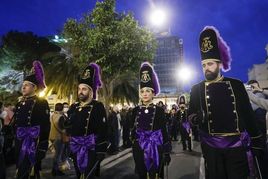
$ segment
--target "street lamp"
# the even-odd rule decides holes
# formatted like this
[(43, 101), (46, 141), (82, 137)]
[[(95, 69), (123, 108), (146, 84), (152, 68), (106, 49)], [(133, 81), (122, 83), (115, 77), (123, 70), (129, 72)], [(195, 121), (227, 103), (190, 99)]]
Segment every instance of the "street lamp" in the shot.
[(163, 10), (165, 9), (155, 9), (151, 12), (150, 17), (150, 21), (153, 26), (155, 26), (159, 27), (163, 25), (167, 19), (167, 15), (165, 11)]
[(45, 90), (44, 90), (40, 92), (39, 93), (39, 97), (43, 98), (44, 96), (45, 98), (45, 93), (46, 95)]
[(177, 74), (178, 78), (184, 82), (189, 81), (187, 80), (191, 80), (190, 79), (193, 74), (193, 73), (189, 67), (185, 66), (182, 66), (178, 69)]

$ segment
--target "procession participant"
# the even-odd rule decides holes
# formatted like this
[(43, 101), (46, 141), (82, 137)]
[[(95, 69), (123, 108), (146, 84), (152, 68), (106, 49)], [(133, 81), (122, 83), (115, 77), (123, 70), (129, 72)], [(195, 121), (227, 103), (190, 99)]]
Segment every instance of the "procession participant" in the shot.
[(132, 114), (132, 120), (131, 124), (132, 128), (131, 133), (133, 144), (133, 155), (135, 163), (135, 170), (139, 176), (140, 179), (151, 178), (163, 178), (164, 172), (163, 168), (165, 164), (169, 165), (170, 159), (170, 155), (169, 153), (171, 149), (170, 141), (167, 134), (165, 115), (164, 109), (153, 104), (153, 97), (159, 93), (159, 86), (158, 79), (155, 72), (153, 68), (149, 63), (146, 62), (141, 65), (140, 72), (140, 87), (139, 89), (141, 104), (134, 108)]
[(27, 75), (23, 82), (21, 90), (22, 94), (22, 97), (20, 97), (15, 109), (14, 119), (14, 123), (16, 132), (15, 149), (16, 153), (16, 164), (17, 170), (16, 177), (19, 179), (34, 178), (40, 178), (41, 162), (45, 157), (46, 152), (48, 148), (48, 140), (50, 129), (50, 123), (49, 116), (50, 112), (48, 103), (46, 99), (41, 98), (37, 96), (37, 93), (44, 89), (46, 87), (44, 77), (44, 73), (42, 65), (40, 61), (34, 61), (32, 71), (31, 69), (31, 74)]
[(106, 133), (107, 129), (106, 120), (106, 112), (103, 104), (96, 100), (98, 87), (101, 87), (100, 71), (100, 67), (95, 63), (91, 63), (88, 67), (85, 68), (82, 74), (79, 78), (78, 83), (78, 97), (79, 101), (71, 105), (71, 106), (68, 112), (68, 119), (65, 123), (65, 127), (67, 128), (67, 132), (70, 136), (70, 147), (71, 153), (74, 163), (76, 174), (78, 179), (94, 178), (96, 174), (96, 176), (100, 175), (100, 162), (104, 159), (106, 151), (107, 145), (107, 137)]
[(215, 27), (208, 26), (203, 29), (200, 35), (200, 40), (199, 42), (202, 62), (202, 66), (205, 80), (193, 86), (191, 90), (190, 98), (189, 115), (190, 119), (194, 119), (193, 116), (197, 114), (197, 121), (199, 124), (200, 137), (202, 150), (205, 161), (206, 171), (206, 178), (211, 179), (242, 179), (255, 175), (253, 164), (253, 158), (251, 150), (257, 155), (262, 148), (264, 143), (261, 134), (256, 125), (256, 121), (249, 100), (245, 87), (241, 81), (236, 79), (225, 77), (221, 74), (220, 69), (226, 71), (230, 69), (231, 58), (229, 48), (218, 32)]

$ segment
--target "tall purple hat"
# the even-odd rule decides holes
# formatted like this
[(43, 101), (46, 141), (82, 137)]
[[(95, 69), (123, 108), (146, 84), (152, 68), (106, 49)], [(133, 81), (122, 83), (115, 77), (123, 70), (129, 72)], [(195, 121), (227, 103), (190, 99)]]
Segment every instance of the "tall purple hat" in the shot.
[(143, 62), (140, 68), (140, 89), (141, 89), (145, 87), (151, 88), (154, 92), (155, 95), (159, 94), (160, 90), (160, 88), (157, 75), (154, 70), (152, 66), (149, 62)]
[(45, 80), (45, 76), (44, 72), (43, 67), (40, 61), (36, 60), (33, 62), (33, 66), (31, 70), (31, 73), (25, 77), (24, 81), (27, 81), (32, 83), (32, 84), (36, 85), (39, 90), (45, 89), (46, 87)]
[(229, 47), (223, 39), (220, 34), (218, 30), (213, 26), (206, 26), (202, 31), (200, 35), (199, 44), (201, 55), (202, 61), (207, 60), (213, 60), (221, 62), (223, 65), (223, 71), (229, 71), (231, 67), (231, 62), (232, 60)]
[(101, 87), (102, 85), (100, 73), (100, 67), (95, 63), (90, 63), (89, 66), (86, 67), (81, 75), (80, 74), (78, 80), (79, 84), (84, 84), (88, 86), (88, 87), (92, 89), (93, 93), (93, 98), (96, 99), (97, 89)]

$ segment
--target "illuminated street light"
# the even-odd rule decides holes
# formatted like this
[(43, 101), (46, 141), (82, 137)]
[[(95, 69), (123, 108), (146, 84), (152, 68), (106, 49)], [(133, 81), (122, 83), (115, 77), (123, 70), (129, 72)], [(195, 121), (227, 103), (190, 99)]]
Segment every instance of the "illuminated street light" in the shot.
[(46, 92), (45, 94), (46, 89), (40, 92), (39, 93), (39, 97), (42, 97), (40, 98), (44, 97), (45, 97)]
[(184, 82), (189, 80), (193, 74), (192, 70), (189, 68), (185, 66), (182, 66), (177, 72), (177, 74), (178, 78)]
[(166, 12), (162, 9), (157, 9), (153, 10), (150, 16), (150, 21), (152, 25), (157, 26), (158, 26), (158, 27), (163, 25), (166, 21), (167, 20), (167, 16)]

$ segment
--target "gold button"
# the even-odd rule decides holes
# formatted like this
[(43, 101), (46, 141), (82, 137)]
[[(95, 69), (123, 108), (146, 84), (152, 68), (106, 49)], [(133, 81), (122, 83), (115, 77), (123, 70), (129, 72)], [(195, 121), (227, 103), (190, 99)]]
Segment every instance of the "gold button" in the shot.
[(209, 99), (209, 96), (207, 94), (206, 98)]
[(211, 123), (214, 121), (210, 120), (208, 121)]
[(233, 110), (234, 113), (236, 113), (236, 110)]

